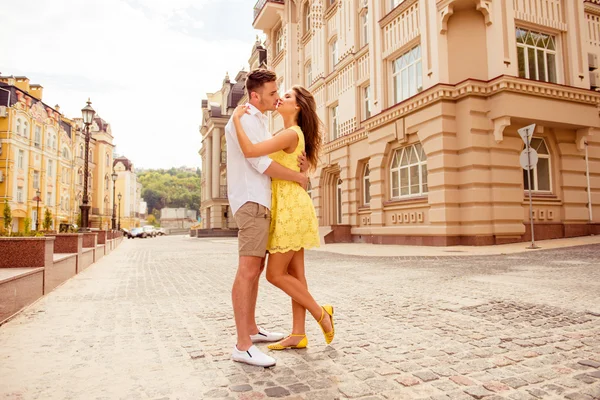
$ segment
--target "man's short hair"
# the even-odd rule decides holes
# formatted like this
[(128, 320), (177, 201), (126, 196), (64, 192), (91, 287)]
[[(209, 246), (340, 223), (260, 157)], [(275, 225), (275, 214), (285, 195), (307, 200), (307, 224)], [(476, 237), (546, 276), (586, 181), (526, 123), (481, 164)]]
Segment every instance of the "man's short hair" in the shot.
[(270, 82), (275, 82), (277, 78), (275, 72), (265, 69), (255, 69), (249, 73), (246, 77), (246, 89), (249, 97), (251, 96), (251, 92), (256, 91), (262, 87), (265, 83)]

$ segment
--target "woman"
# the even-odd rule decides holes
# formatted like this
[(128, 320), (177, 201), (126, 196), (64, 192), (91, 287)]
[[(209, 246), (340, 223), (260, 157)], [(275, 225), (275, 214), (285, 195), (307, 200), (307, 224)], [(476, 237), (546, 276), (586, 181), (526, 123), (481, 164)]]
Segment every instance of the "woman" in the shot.
[[(268, 281), (288, 294), (292, 299), (293, 327), (291, 335), (278, 342), (267, 347), (274, 350), (305, 348), (308, 342), (305, 332), (305, 318), (307, 309), (321, 326), (327, 345), (334, 339), (333, 307), (329, 305), (320, 306), (309, 293), (305, 276), (304, 261), (304, 249), (319, 246), (318, 224), (312, 201), (307, 193), (298, 183), (272, 179), (272, 217), (267, 248), (269, 255), (266, 276)], [(316, 112), (316, 103), (310, 92), (301, 86), (295, 86), (279, 100), (278, 111), (283, 119), (285, 129), (267, 141), (254, 144), (249, 140), (239, 119), (249, 110), (247, 106), (237, 106), (233, 116), (238, 140), (242, 151), (247, 158), (269, 155), (271, 159), (288, 168), (299, 171), (297, 163), (298, 156), (305, 150), (307, 159), (312, 167), (316, 166), (319, 155), (321, 141), (320, 122)]]

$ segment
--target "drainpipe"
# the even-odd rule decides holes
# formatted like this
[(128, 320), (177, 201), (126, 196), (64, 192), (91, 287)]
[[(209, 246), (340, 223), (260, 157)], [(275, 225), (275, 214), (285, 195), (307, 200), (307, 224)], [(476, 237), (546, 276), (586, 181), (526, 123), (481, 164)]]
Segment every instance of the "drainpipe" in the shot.
[(11, 91), (0, 87), (0, 90), (5, 90), (8, 94), (6, 108), (7, 106), (8, 119), (7, 123), (8, 123), (6, 132), (7, 134), (7, 139), (6, 143), (7, 147), (6, 151), (5, 178), (5, 198), (8, 198), (8, 173), (9, 153), (8, 148), (10, 136), (9, 133), (11, 130), (11, 116), (10, 107), (11, 95)]
[(593, 221), (592, 204), (591, 190), (590, 181), (589, 158), (588, 155), (588, 143), (586, 138), (584, 142), (585, 147), (585, 151), (586, 171), (587, 186), (588, 202), (589, 222), (591, 223)]

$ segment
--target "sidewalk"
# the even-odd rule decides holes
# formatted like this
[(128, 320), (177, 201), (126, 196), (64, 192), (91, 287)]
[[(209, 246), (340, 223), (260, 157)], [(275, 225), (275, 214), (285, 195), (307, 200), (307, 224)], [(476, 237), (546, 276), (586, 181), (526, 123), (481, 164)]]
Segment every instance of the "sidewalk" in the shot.
[(344, 243), (326, 244), (314, 250), (324, 252), (355, 256), (378, 257), (445, 257), (468, 256), (477, 256), (500, 255), (539, 251), (595, 244), (600, 244), (600, 236), (587, 236), (583, 237), (537, 241), (535, 244), (541, 248), (534, 250), (527, 249), (531, 242), (516, 243), (512, 244), (488, 246), (450, 246), (446, 247), (424, 246), (392, 245), (379, 245), (359, 243)]

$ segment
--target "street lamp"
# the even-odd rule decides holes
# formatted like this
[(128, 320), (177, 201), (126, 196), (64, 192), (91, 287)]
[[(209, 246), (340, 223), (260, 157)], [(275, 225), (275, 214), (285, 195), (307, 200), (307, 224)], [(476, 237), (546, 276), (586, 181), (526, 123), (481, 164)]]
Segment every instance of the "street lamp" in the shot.
[(90, 207), (88, 197), (88, 183), (89, 167), (88, 163), (89, 159), (90, 124), (91, 126), (95, 113), (94, 109), (91, 106), (91, 102), (88, 98), (87, 105), (81, 110), (82, 112), (85, 134), (85, 150), (84, 173), (84, 185), (83, 200), (80, 207), (81, 211), (81, 226), (80, 231), (85, 232), (89, 231), (89, 213)]
[(35, 199), (37, 203), (37, 207), (36, 222), (36, 231), (39, 231), (39, 219), (40, 215), (39, 210), (39, 203), (41, 200), (40, 195), (41, 197), (41, 193), (39, 189), (37, 190), (36, 191), (36, 197)]
[(116, 230), (116, 204), (115, 197), (116, 181), (118, 177), (118, 175), (113, 169), (113, 172), (111, 176), (113, 181), (113, 202), (112, 223), (112, 230)]
[(118, 205), (119, 209), (118, 216), (118, 229), (120, 232), (120, 214), (121, 206), (120, 208), (121, 200), (122, 196), (120, 192), (118, 195)]

